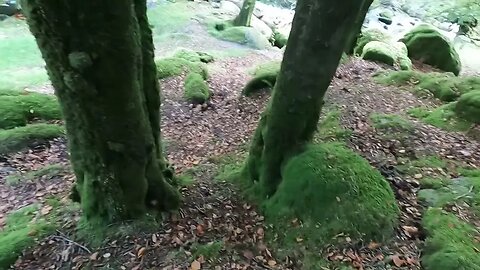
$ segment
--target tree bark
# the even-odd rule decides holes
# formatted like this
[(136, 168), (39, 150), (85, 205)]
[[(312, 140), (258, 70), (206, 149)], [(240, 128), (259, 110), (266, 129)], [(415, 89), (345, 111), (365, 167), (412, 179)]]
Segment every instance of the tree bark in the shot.
[(251, 23), (251, 18), (253, 13), (256, 0), (244, 0), (242, 7), (239, 14), (237, 16), (232, 23), (236, 26), (245, 26), (249, 27)]
[(353, 54), (354, 50), (356, 46), (358, 37), (360, 36), (363, 24), (366, 16), (372, 3), (373, 3), (373, 0), (364, 0), (363, 4), (357, 17), (354, 23), (353, 30), (352, 30), (348, 40), (347, 41), (347, 45), (344, 52), (350, 55)]
[(66, 126), (72, 163), (76, 177), (75, 191), (82, 206), (84, 215), (88, 221), (112, 222), (139, 217), (146, 212), (148, 206), (154, 206), (161, 211), (178, 207), (179, 199), (177, 191), (166, 181), (162, 170), (164, 166), (160, 142), (159, 109), (159, 85), (155, 78), (155, 67), (153, 63), (153, 44), (146, 14), (146, 0), (117, 0), (113, 6), (111, 1), (53, 0), (49, 1), (25, 0), (22, 4), (31, 31), (35, 37), (46, 64), (47, 70), (62, 108)]
[(282, 166), (294, 155), (302, 151), (305, 144), (309, 142), (316, 130), (324, 95), (334, 74), (348, 39), (360, 10), (363, 5), (363, 1), (353, 0), (340, 1), (334, 0), (298, 0), (290, 35), (282, 63), (280, 72), (270, 102), (259, 123), (252, 142), (246, 168), (247, 177), (254, 182), (258, 182), (265, 196), (271, 196), (276, 190), (282, 178), (281, 174)]

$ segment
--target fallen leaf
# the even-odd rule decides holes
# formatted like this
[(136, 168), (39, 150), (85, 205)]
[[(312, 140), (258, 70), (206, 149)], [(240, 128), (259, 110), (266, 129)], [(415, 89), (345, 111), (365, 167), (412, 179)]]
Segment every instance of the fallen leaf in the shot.
[(92, 254), (91, 254), (89, 258), (90, 260), (95, 261), (98, 259), (98, 254), (100, 253), (96, 252)]
[(381, 244), (379, 243), (373, 242), (373, 241), (369, 243), (368, 248), (371, 249), (375, 249), (381, 246)]
[(275, 260), (269, 260), (267, 263), (268, 265), (272, 267), (276, 265), (277, 264)]
[(141, 247), (138, 251), (137, 253), (137, 257), (139, 258), (143, 257), (143, 256), (145, 253), (146, 249), (145, 247)]
[(201, 265), (199, 261), (195, 260), (191, 263), (190, 270), (199, 270), (201, 269)]
[(400, 267), (402, 267), (405, 263), (406, 265), (406, 261), (402, 259), (401, 259), (399, 255), (395, 255), (391, 257), (393, 262), (395, 266)]

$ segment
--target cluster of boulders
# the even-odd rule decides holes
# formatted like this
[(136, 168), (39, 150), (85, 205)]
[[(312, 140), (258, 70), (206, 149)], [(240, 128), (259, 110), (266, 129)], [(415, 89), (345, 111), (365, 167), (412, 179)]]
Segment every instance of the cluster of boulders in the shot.
[(422, 24), (414, 28), (408, 32), (398, 41), (394, 39), (385, 32), (377, 29), (366, 30), (361, 34), (354, 52), (359, 56), (366, 60), (371, 60), (381, 62), (393, 66), (397, 66), (403, 70), (407, 70), (411, 69), (412, 65), (411, 59), (418, 60), (444, 71), (453, 73), (459, 75), (461, 68), (461, 63), (460, 58), (452, 43), (435, 28), (426, 24)]

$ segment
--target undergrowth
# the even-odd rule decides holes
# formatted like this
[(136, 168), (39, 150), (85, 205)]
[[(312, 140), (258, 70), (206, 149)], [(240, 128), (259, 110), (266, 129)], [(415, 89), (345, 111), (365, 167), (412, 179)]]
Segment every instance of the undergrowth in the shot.
[(457, 103), (452, 102), (433, 109), (433, 110), (421, 107), (412, 108), (408, 112), (409, 115), (420, 120), (425, 123), (449, 131), (467, 131), (472, 127), (472, 123), (464, 119), (458, 117), (454, 110)]
[(23, 149), (29, 145), (34, 142), (39, 142), (55, 138), (64, 135), (64, 128), (60, 125), (41, 123), (36, 124), (32, 124), (21, 127), (14, 128), (12, 129), (0, 130), (0, 154), (5, 154), (15, 152)]

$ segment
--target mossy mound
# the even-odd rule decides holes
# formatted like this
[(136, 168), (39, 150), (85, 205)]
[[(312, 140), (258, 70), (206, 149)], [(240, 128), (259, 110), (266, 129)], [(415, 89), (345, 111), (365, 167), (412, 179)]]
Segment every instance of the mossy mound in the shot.
[(354, 54), (359, 56), (363, 54), (363, 48), (369, 43), (373, 41), (375, 41), (390, 42), (391, 38), (388, 34), (380, 30), (374, 29), (370, 30), (362, 31), (362, 32), (359, 38), (357, 39), (357, 43), (355, 48), (354, 49)]
[(59, 104), (55, 96), (41, 94), (28, 92), (18, 92), (23, 94), (16, 94), (12, 92), (8, 94), (8, 91), (2, 93), (5, 95), (0, 95), (0, 129), (6, 129), (20, 126), (24, 126), (29, 122), (36, 119), (46, 120), (61, 119), (61, 113)]
[(37, 141), (42, 141), (50, 139), (64, 135), (64, 128), (58, 125), (42, 123), (32, 124), (21, 127), (14, 128), (12, 129), (0, 130), (0, 154), (5, 154), (10, 153), (21, 150), (26, 147), (31, 143)]
[(472, 226), (458, 219), (455, 215), (445, 212), (441, 209), (437, 208), (430, 208), (425, 213), (423, 219), (423, 226), (427, 233), (422, 259), (422, 266), (427, 270), (480, 270), (480, 257), (478, 253), (480, 249), (480, 243), (474, 240), (480, 237), (479, 232)]
[(288, 37), (287, 37), (279, 32), (278, 31), (274, 31), (271, 42), (275, 47), (282, 48), (286, 46), (288, 41)]
[(43, 236), (51, 229), (45, 221), (34, 221), (38, 208), (37, 206), (27, 206), (9, 215), (6, 221), (6, 226), (0, 232), (0, 269), (10, 269), (10, 267), (17, 259), (23, 250), (34, 244), (37, 238)]
[(457, 76), (461, 70), (461, 65), (460, 58), (453, 45), (451, 42), (434, 28), (428, 25), (420, 25), (409, 32), (400, 40), (405, 43), (408, 49), (409, 58), (416, 59), (445, 71), (454, 73)]
[(465, 119), (473, 123), (480, 124), (480, 90), (476, 90), (465, 94), (460, 97), (455, 107), (455, 111), (457, 115), (461, 118)]
[(451, 102), (453, 103), (446, 104), (432, 110), (420, 107), (410, 109), (407, 113), (411, 116), (419, 119), (423, 122), (442, 129), (449, 131), (466, 131), (470, 129), (472, 123), (464, 119), (458, 117), (455, 112), (456, 102)]
[(387, 64), (391, 66), (399, 66), (403, 70), (410, 70), (412, 67), (412, 63), (407, 54), (407, 49), (403, 43), (390, 43), (379, 41), (371, 41), (364, 46), (362, 55), (361, 56), (363, 59), (368, 60), (379, 62)]
[(280, 71), (281, 66), (281, 62), (277, 61), (267, 62), (256, 67), (253, 73), (254, 77), (248, 82), (242, 91), (242, 95), (249, 96), (257, 92), (262, 89), (273, 88), (276, 82), (277, 77)]
[(175, 58), (179, 58), (184, 59), (190, 62), (197, 62), (210, 63), (214, 61), (214, 57), (211, 55), (207, 53), (203, 52), (194, 51), (186, 49), (181, 49), (175, 52), (174, 56)]
[(450, 102), (455, 100), (462, 95), (471, 91), (480, 89), (480, 78), (471, 76), (472, 77), (457, 77), (447, 73), (437, 73), (439, 72), (424, 73), (416, 71), (393, 71), (391, 72), (383, 73), (376, 75), (376, 81), (383, 84), (401, 86), (405, 86), (412, 85), (414, 92), (422, 94), (426, 91), (432, 94), (437, 98), (443, 101)]
[[(160, 59), (155, 62), (156, 63), (158, 78), (162, 79), (174, 76), (178, 76), (185, 72), (186, 73), (192, 72), (193, 73), (201, 74), (204, 79), (208, 79), (208, 70), (206, 64), (199, 61), (190, 61), (183, 58), (175, 57), (166, 58)], [(187, 57), (186, 53), (181, 56)]]
[(210, 97), (210, 91), (208, 85), (200, 74), (192, 72), (188, 74), (189, 75), (185, 78), (184, 89), (184, 96), (190, 103), (198, 104), (206, 102)]
[(268, 218), (273, 219), (290, 220), (294, 218), (300, 218), (306, 227), (310, 225), (310, 229), (318, 230), (318, 234), (307, 236), (319, 240), (326, 240), (335, 235), (341, 233), (364, 239), (382, 239), (390, 235), (396, 225), (399, 212), (394, 195), (388, 183), (377, 170), (373, 169), (367, 161), (355, 153), (340, 144), (331, 143), (308, 147), (304, 152), (292, 158), (286, 165), (282, 174), (283, 180), (274, 195), (265, 202), (265, 213)]
[(269, 40), (256, 29), (251, 27), (238, 26), (234, 26), (229, 22), (217, 22), (210, 25), (209, 29), (209, 33), (215, 37), (219, 39), (233, 42), (238, 43), (242, 45), (248, 46), (255, 49), (265, 49), (271, 47)]

